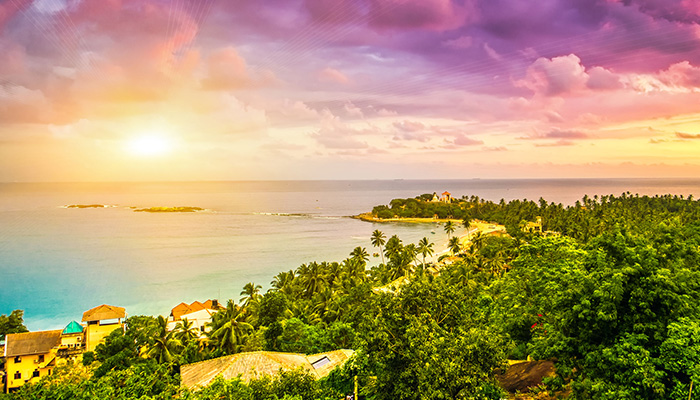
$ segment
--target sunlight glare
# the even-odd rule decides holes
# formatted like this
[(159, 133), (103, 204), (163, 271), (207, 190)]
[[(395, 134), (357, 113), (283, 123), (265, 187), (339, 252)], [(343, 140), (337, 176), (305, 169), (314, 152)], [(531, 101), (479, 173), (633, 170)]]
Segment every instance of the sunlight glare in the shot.
[(132, 139), (129, 143), (128, 146), (129, 151), (133, 154), (141, 156), (158, 156), (169, 152), (172, 146), (168, 139), (161, 135), (155, 135), (151, 134), (137, 137)]

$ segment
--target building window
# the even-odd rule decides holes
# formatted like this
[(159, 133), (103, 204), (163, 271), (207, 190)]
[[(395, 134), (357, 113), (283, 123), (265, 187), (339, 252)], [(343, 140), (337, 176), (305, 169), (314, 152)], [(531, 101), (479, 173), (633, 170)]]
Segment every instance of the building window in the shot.
[(16, 373), (15, 371), (14, 378), (16, 380), (21, 379), (21, 374), (18, 370)]
[(312, 363), (312, 367), (315, 369), (317, 369), (329, 363), (330, 363), (330, 359), (326, 356), (324, 356), (324, 357)]
[(44, 357), (45, 357), (43, 354), (38, 356), (38, 361), (39, 363), (43, 363), (44, 361)]
[(21, 363), (22, 360), (20, 356), (18, 356), (14, 358), (14, 363)]
[(77, 338), (78, 343), (79, 342), (81, 341), (81, 337), (79, 335)]
[(33, 377), (39, 377), (40, 375), (40, 374), (39, 370), (34, 370), (32, 376)]

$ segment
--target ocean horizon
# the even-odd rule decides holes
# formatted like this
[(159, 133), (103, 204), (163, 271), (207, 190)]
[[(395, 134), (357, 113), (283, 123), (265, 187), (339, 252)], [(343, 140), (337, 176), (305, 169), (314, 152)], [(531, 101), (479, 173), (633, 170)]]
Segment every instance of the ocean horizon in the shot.
[[(436, 224), (371, 223), (349, 218), (397, 198), (414, 197), (424, 193), (450, 191), (455, 197), (474, 196), (493, 201), (520, 199), (537, 200), (541, 197), (550, 202), (571, 204), (585, 196), (630, 194), (700, 196), (700, 178), (655, 178), (611, 179), (581, 178), (572, 179), (356, 180), (149, 182), (0, 183), (0, 314), (8, 314), (15, 309), (25, 310), (25, 322), (30, 330), (61, 328), (73, 320), (81, 321), (82, 312), (100, 304), (123, 306), (129, 315), (168, 315), (171, 308), (180, 303), (206, 299), (237, 300), (244, 285), (249, 282), (262, 285), (265, 291), (275, 275), (312, 261), (343, 261), (356, 246), (365, 247), (370, 254), (377, 252), (370, 244), (370, 233), (378, 228), (388, 236), (396, 234), (406, 243), (414, 243), (424, 236), (436, 243), (438, 252), (446, 247), (446, 234)], [(164, 206), (192, 206), (206, 209), (196, 213), (142, 213), (132, 209)], [(78, 204), (102, 204), (109, 207), (79, 209), (66, 207)]]

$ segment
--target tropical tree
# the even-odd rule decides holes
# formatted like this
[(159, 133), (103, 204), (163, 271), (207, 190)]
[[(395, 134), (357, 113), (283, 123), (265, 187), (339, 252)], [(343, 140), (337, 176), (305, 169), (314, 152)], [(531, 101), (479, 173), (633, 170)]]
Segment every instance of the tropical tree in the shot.
[(445, 223), (444, 230), (447, 234), (449, 239), (450, 237), (451, 239), (451, 235), (455, 232), (456, 228), (455, 224), (450, 220)]
[(244, 287), (240, 294), (240, 295), (244, 296), (239, 300), (243, 307), (248, 307), (252, 303), (257, 303), (260, 297), (260, 290), (262, 286), (251, 283), (247, 283)]
[(460, 239), (457, 237), (451, 237), (448, 243), (448, 246), (450, 250), (454, 255), (458, 254), (461, 248)]
[(430, 242), (429, 241), (427, 237), (424, 237), (419, 241), (417, 249), (418, 253), (422, 255), (423, 259), (423, 266), (425, 266), (425, 257), (434, 254), (433, 246), (434, 244)]
[(235, 304), (232, 300), (228, 300), (226, 309), (219, 311), (213, 315), (211, 324), (212, 328), (209, 334), (210, 339), (214, 341), (217, 348), (225, 354), (234, 354), (242, 347), (246, 337), (253, 331), (253, 327), (245, 321), (245, 314), (242, 307)]
[(188, 320), (187, 318), (182, 318), (182, 320), (177, 323), (175, 327), (174, 332), (175, 337), (183, 346), (187, 346), (191, 342), (195, 340), (199, 337), (199, 333), (198, 329), (194, 326), (193, 322)]
[(371, 239), (371, 243), (374, 247), (378, 247), (379, 248), (382, 259), (382, 263), (385, 264), (383, 248), (382, 247), (386, 242), (386, 238), (384, 234), (380, 231), (379, 230), (375, 230), (372, 234)]
[(396, 235), (392, 235), (386, 243), (385, 251), (386, 255), (390, 259), (400, 254), (403, 250), (403, 245), (401, 239)]
[(276, 275), (273, 279), (271, 283), (271, 291), (282, 291), (294, 281), (295, 275), (294, 271), (292, 270), (286, 272), (281, 272)]
[(354, 259), (362, 261), (366, 263), (369, 259), (369, 255), (365, 248), (357, 246), (350, 254), (350, 256)]
[(171, 362), (176, 351), (181, 345), (181, 344), (174, 336), (173, 332), (167, 330), (167, 321), (163, 316), (159, 316), (156, 320), (158, 329), (156, 335), (153, 339), (153, 342), (148, 346), (147, 355), (156, 360), (159, 364)]

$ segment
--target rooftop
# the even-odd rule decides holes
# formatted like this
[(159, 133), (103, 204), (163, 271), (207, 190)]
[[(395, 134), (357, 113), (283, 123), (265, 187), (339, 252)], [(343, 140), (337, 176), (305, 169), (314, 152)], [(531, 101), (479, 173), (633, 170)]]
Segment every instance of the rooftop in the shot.
[(310, 355), (291, 353), (268, 352), (262, 351), (241, 353), (181, 366), (181, 382), (184, 387), (193, 388), (206, 386), (215, 378), (220, 375), (225, 379), (239, 378), (246, 382), (267, 375), (276, 375), (281, 370), (291, 370), (302, 368), (313, 375), (318, 379), (326, 376), (336, 367), (342, 365), (355, 353), (351, 350), (338, 350), (330, 352)]
[(62, 333), (65, 334), (83, 333), (83, 328), (78, 322), (74, 321), (72, 321), (65, 327)]
[(50, 352), (54, 347), (59, 346), (62, 330), (52, 330), (50, 331), (43, 331), (9, 334), (6, 337), (6, 342), (5, 357), (12, 357), (25, 355), (44, 354)]
[(82, 319), (83, 322), (96, 321), (112, 319), (118, 319), (125, 318), (126, 315), (125, 308), (121, 307), (106, 305), (103, 304), (84, 312)]
[(210, 299), (202, 303), (198, 301), (194, 301), (193, 303), (189, 304), (183, 302), (174, 307), (171, 311), (171, 315), (175, 321), (180, 320), (183, 315), (190, 314), (194, 312), (207, 309), (212, 310), (217, 310), (223, 307), (219, 304), (217, 300), (212, 300)]

